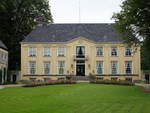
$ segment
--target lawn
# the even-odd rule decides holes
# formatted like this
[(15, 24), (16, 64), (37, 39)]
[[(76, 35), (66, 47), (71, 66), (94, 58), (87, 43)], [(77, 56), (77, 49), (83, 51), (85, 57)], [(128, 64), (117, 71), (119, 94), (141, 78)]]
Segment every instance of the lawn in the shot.
[(54, 85), (38, 87), (30, 88), (17, 87), (15, 88), (8, 88), (1, 90), (0, 91), (0, 113), (150, 113), (150, 93), (142, 92), (141, 87), (135, 86), (128, 86), (108, 85), (94, 84), (82, 83), (78, 83), (80, 84), (64, 85)]

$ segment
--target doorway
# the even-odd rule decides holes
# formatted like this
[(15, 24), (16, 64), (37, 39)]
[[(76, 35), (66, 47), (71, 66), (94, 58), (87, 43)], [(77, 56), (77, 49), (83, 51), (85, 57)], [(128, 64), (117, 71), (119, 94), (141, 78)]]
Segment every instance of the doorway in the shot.
[(85, 61), (81, 60), (78, 60), (76, 63), (76, 75), (79, 76), (85, 76)]

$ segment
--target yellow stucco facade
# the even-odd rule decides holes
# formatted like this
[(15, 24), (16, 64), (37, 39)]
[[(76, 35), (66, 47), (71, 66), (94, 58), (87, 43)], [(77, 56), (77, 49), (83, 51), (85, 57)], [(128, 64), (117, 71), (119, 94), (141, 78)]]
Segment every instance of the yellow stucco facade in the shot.
[[(113, 42), (108, 43), (102, 42), (102, 43), (89, 40), (84, 37), (78, 37), (74, 39), (67, 42), (59, 42), (61, 43), (55, 42), (57, 43), (51, 42), (35, 42), (31, 43), (23, 42), (21, 44), (21, 79), (24, 80), (29, 80), (33, 78), (37, 80), (44, 80), (45, 78), (49, 78), (52, 80), (57, 80), (58, 78), (62, 79), (66, 75), (76, 76), (76, 61), (79, 60), (76, 56), (76, 47), (79, 46), (84, 46), (85, 48), (85, 58), (81, 59), (85, 62), (85, 76), (94, 75), (101, 79), (108, 79), (110, 80), (114, 78), (117, 78), (117, 80), (124, 80), (127, 78), (132, 78), (132, 80), (139, 80), (140, 78), (141, 73), (140, 60), (140, 47), (134, 52), (133, 52), (132, 56), (125, 56), (125, 48), (128, 46), (120, 42), (112, 43)], [(63, 75), (58, 75), (57, 62), (60, 61), (64, 61), (65, 63), (65, 70)], [(103, 74), (99, 75), (96, 72), (96, 61), (103, 61)], [(36, 63), (36, 71), (34, 75), (30, 74), (29, 71), (29, 64), (27, 63), (31, 61), (35, 61)], [(43, 69), (44, 71), (43, 62), (48, 61), (52, 62), (51, 63), (50, 68), (50, 73), (49, 75), (45, 75)], [(126, 74), (125, 71), (125, 61), (132, 61), (132, 73), (130, 74)], [(117, 69), (117, 75), (111, 74), (111, 61), (116, 61), (118, 62)], [(65, 49), (65, 56), (57, 56), (58, 47), (64, 47)], [(98, 46), (103, 47), (103, 56), (96, 56), (96, 47), (100, 47)], [(36, 56), (29, 56), (29, 47), (34, 47), (32, 46), (36, 47)], [(43, 56), (44, 47), (50, 47), (50, 56), (44, 57), (46, 56)], [(117, 47), (117, 56), (111, 56), (111, 47), (114, 47), (113, 46)], [(132, 50), (134, 50), (134, 47), (132, 47)]]
[(0, 48), (0, 71), (1, 69), (0, 76), (0, 83), (4, 83), (7, 79), (7, 75), (8, 61), (8, 51), (4, 50), (6, 49)]

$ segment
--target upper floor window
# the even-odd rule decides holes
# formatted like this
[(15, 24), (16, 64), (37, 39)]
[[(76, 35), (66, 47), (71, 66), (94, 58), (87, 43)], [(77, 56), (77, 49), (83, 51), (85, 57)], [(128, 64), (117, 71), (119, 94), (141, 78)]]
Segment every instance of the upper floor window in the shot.
[(51, 63), (52, 62), (46, 61), (44, 63), (44, 74), (50, 74), (50, 69), (51, 65), (50, 67)]
[(118, 62), (116, 61), (111, 61), (111, 74), (117, 74), (118, 68)]
[(65, 48), (63, 47), (59, 47), (58, 50), (58, 56), (65, 56)]
[(117, 47), (111, 47), (111, 56), (117, 56)]
[(132, 61), (125, 61), (125, 73), (128, 74), (132, 74)]
[(36, 72), (36, 61), (30, 61), (29, 64), (29, 74), (35, 74)]
[(44, 56), (50, 56), (50, 47), (44, 47)]
[(85, 47), (83, 46), (76, 46), (76, 56), (79, 57), (85, 57)]
[(103, 47), (96, 47), (96, 56), (103, 56)]
[(103, 61), (96, 61), (96, 71), (98, 75), (103, 74)]
[(65, 61), (58, 61), (58, 65), (57, 70), (58, 68), (58, 73), (59, 75), (63, 75), (65, 72)]
[(125, 56), (131, 56), (132, 54), (132, 49), (130, 47), (126, 47), (125, 50)]
[(29, 47), (29, 56), (36, 56), (36, 47)]

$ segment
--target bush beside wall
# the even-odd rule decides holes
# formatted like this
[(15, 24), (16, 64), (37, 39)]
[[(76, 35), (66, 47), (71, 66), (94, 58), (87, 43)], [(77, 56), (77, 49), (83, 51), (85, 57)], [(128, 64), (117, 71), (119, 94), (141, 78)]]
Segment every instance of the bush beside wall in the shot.
[(30, 82), (24, 85), (24, 87), (31, 87), (42, 86), (51, 85), (64, 84), (74, 84), (77, 82), (73, 80), (57, 80), (55, 81), (41, 82)]
[(135, 84), (133, 82), (121, 80), (117, 81), (113, 80), (91, 80), (90, 83), (101, 84), (106, 84), (119, 85), (126, 85), (133, 86)]

